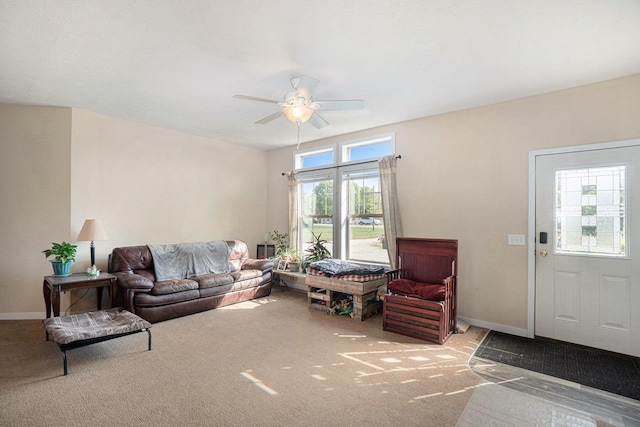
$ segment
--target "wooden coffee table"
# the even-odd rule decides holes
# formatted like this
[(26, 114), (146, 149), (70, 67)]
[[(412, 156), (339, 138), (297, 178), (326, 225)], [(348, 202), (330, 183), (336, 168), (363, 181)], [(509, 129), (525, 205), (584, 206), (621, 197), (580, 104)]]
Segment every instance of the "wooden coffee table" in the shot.
[(353, 317), (361, 321), (373, 314), (379, 311), (382, 307), (382, 301), (378, 301), (376, 298), (377, 291), (379, 287), (386, 284), (387, 280), (386, 276), (375, 280), (364, 282), (358, 282), (315, 275), (306, 275), (305, 283), (308, 288), (308, 300), (311, 307), (329, 310), (334, 299), (334, 292), (349, 294), (353, 296)]

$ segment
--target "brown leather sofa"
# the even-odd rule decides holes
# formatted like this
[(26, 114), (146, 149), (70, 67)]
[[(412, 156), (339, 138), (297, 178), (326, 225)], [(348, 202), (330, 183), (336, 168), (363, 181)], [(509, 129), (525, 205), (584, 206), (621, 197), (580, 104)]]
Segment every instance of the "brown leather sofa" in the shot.
[(114, 248), (109, 257), (108, 271), (118, 277), (118, 303), (127, 310), (153, 323), (212, 309), (218, 307), (270, 295), (272, 282), (273, 261), (250, 259), (247, 244), (240, 240), (226, 241), (229, 248), (229, 272), (204, 274), (195, 277), (165, 280), (160, 282), (156, 281), (154, 262), (150, 248), (145, 245)]

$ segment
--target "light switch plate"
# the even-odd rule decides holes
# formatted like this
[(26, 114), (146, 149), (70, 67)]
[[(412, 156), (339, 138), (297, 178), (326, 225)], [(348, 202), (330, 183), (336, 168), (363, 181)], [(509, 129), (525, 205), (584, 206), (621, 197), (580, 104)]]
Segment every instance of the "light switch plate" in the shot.
[(509, 234), (508, 237), (508, 245), (525, 245), (525, 237), (524, 235), (514, 234)]

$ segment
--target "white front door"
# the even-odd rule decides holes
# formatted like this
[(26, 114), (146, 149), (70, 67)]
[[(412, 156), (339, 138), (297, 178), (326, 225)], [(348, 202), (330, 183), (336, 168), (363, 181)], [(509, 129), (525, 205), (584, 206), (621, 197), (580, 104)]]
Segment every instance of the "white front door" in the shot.
[(618, 148), (537, 156), (535, 165), (536, 187), (535, 335), (636, 356), (640, 356), (640, 238), (640, 145)]

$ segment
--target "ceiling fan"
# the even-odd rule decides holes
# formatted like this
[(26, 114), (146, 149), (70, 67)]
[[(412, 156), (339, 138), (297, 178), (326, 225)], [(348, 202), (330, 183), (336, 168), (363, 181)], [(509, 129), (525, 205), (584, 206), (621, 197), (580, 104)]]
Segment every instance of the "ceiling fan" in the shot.
[(282, 109), (255, 122), (257, 124), (265, 124), (274, 120), (283, 115), (290, 121), (299, 125), (308, 121), (310, 124), (319, 129), (330, 124), (315, 111), (347, 110), (364, 109), (364, 100), (340, 100), (314, 101), (312, 97), (313, 92), (319, 83), (317, 79), (302, 75), (298, 77), (294, 77), (290, 79), (291, 85), (294, 90), (285, 94), (283, 101), (274, 100), (237, 94), (232, 98), (271, 103), (281, 105)]

